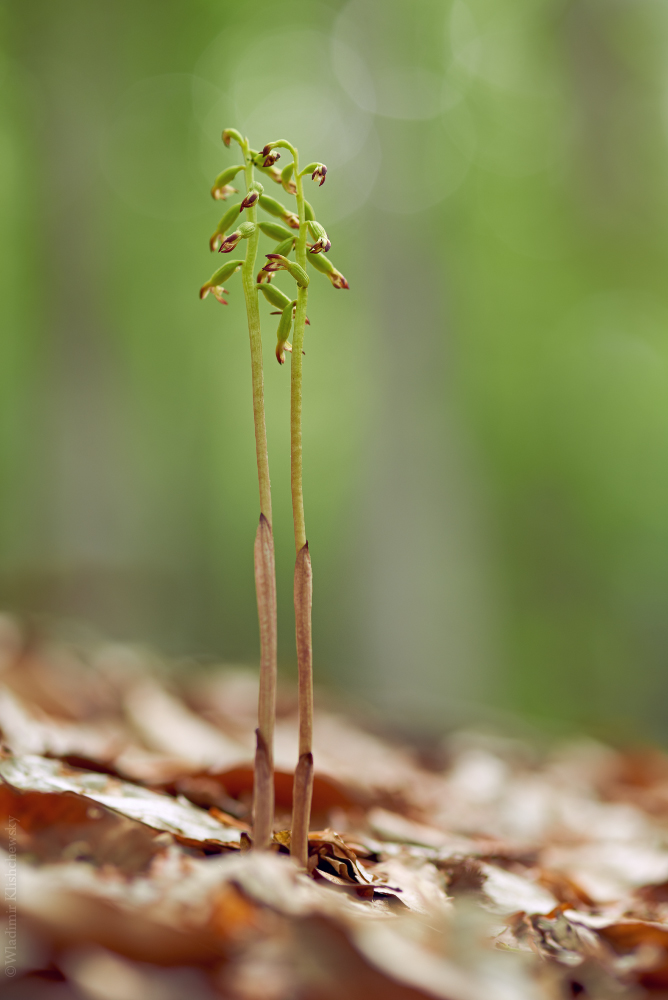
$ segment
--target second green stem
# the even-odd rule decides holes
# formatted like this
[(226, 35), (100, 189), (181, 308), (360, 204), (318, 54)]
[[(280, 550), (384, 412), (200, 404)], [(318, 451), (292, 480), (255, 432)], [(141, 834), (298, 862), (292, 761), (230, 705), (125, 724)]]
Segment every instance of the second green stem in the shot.
[[(313, 783), (312, 733), (313, 721), (313, 691), (311, 626), (312, 582), (311, 560), (306, 537), (303, 497), (302, 472), (302, 390), (303, 348), (308, 291), (308, 287), (298, 287), (291, 357), (291, 485), (296, 557), (294, 588), (296, 639), (299, 679), (299, 759), (294, 781), (291, 844), (291, 854), (302, 868), (306, 868), (308, 859), (308, 839)], [(306, 246), (307, 228), (302, 179), (299, 175), (298, 156), (294, 150), (294, 173), (297, 190), (297, 203), (300, 226), (295, 251), (296, 261), (305, 271), (307, 266)]]

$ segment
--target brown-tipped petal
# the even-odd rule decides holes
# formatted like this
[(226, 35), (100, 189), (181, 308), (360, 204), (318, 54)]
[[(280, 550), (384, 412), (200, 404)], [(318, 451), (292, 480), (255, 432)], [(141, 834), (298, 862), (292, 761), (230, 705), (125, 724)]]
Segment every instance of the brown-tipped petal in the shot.
[(270, 283), (272, 275), (266, 272), (264, 268), (258, 272), (256, 280), (257, 284)]
[(220, 244), (218, 252), (223, 253), (229, 253), (236, 247), (242, 238), (242, 234), (237, 230), (224, 239)]
[(311, 245), (308, 252), (313, 254), (317, 254), (323, 252), (328, 252), (331, 248), (331, 242), (328, 238), (322, 237)]
[(302, 869), (306, 869), (308, 860), (308, 838), (313, 788), (313, 758), (311, 752), (300, 755), (294, 778), (293, 793), (293, 806), (290, 853), (293, 858)]
[(345, 277), (339, 272), (335, 272), (331, 277), (332, 284), (336, 288), (345, 289), (349, 289), (349, 284)]
[(325, 182), (327, 172), (327, 168), (324, 164), (320, 164), (312, 173), (312, 180), (317, 180), (315, 179), (320, 178), (319, 187)]
[(300, 225), (298, 216), (293, 213), (286, 213), (284, 220), (288, 226), (294, 229), (299, 229)]
[(279, 364), (283, 365), (285, 361), (285, 351), (292, 354), (292, 344), (287, 341), (277, 344), (276, 351), (276, 357), (279, 363)]
[(276, 150), (272, 150), (264, 156), (263, 166), (266, 168), (273, 166), (280, 158), (280, 153)]
[(272, 149), (271, 144), (266, 144), (263, 148), (261, 152), (261, 155), (265, 157), (269, 155)]
[(241, 203), (240, 208), (240, 212), (247, 208), (251, 207), (258, 201), (259, 197), (259, 193), (253, 189), (252, 191), (248, 192)]

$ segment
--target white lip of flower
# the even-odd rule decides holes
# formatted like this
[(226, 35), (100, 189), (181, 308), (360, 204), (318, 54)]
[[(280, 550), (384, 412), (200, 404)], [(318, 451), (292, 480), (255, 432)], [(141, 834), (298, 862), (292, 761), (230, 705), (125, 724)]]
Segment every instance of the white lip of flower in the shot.
[(320, 178), (319, 187), (324, 183), (326, 178), (327, 168), (324, 164), (320, 164), (315, 169), (312, 174), (312, 180), (316, 181), (316, 178)]

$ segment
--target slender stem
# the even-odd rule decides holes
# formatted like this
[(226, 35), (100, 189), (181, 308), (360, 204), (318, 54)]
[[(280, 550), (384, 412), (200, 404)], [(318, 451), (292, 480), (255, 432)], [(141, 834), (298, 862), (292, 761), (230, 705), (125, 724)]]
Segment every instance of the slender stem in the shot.
[[(299, 287), (297, 293), (297, 302), (293, 338), (293, 348), (291, 358), (291, 484), (294, 528), (296, 552), (299, 552), (306, 542), (305, 518), (304, 514), (302, 476), (302, 388), (303, 348), (308, 292), (308, 287)], [(307, 266), (306, 251), (307, 229), (303, 188), (303, 180), (299, 175), (297, 151), (294, 152), (295, 166), (294, 171), (297, 190), (297, 203), (300, 227), (295, 250), (296, 261), (305, 271)]]
[[(247, 240), (246, 258), (242, 270), (242, 279), (246, 304), (250, 340), (255, 440), (261, 512), (272, 527), (272, 512), (264, 402), (262, 347), (259, 306), (255, 286), (255, 268), (259, 238), (258, 228)], [(246, 162), (245, 174), (247, 191), (251, 189), (254, 179), (253, 166), (247, 143), (244, 151)], [(248, 221), (257, 223), (257, 207), (253, 206), (247, 210)]]
[[(251, 359), (254, 425), (261, 514), (254, 547), (255, 578), (261, 645), (257, 743), (255, 766), (253, 824), (254, 846), (260, 849), (267, 848), (271, 842), (274, 814), (273, 744), (276, 697), (277, 651), (277, 619), (275, 569), (270, 485), (264, 399), (262, 346), (259, 309), (255, 281), (255, 269), (259, 237), (258, 228), (247, 240), (246, 258), (242, 270), (242, 277), (248, 321)], [(247, 139), (244, 144), (246, 191), (250, 191), (254, 181), (254, 170)], [(246, 210), (249, 221), (257, 223), (257, 208), (253, 206)]]
[[(313, 714), (312, 644), (311, 627), (312, 583), (311, 561), (306, 536), (303, 500), (302, 470), (302, 360), (308, 288), (298, 287), (291, 357), (291, 483), (296, 555), (294, 591), (296, 638), (299, 679), (299, 760), (294, 779), (291, 854), (301, 867), (306, 868), (308, 857), (308, 838), (313, 782), (312, 736)], [(297, 151), (293, 150), (298, 212), (300, 225), (295, 254), (297, 262), (305, 271), (307, 266), (306, 251), (307, 228), (302, 178), (300, 177)]]

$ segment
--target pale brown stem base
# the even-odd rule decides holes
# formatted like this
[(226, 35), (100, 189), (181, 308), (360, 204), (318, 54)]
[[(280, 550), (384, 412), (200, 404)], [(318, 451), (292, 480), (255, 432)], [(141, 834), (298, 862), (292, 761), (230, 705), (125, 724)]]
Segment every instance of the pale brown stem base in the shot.
[(273, 748), (277, 670), (277, 618), (274, 547), (272, 530), (265, 516), (261, 514), (256, 536), (254, 550), (255, 578), (258, 610), (261, 650), (257, 744), (255, 763), (253, 816), (253, 845), (259, 849), (268, 849), (272, 839), (274, 815), (274, 783)]
[(301, 754), (294, 776), (292, 825), (290, 853), (292, 857), (302, 869), (306, 869), (308, 860), (308, 838), (313, 786), (313, 778), (314, 770), (312, 753)]
[(308, 855), (308, 837), (311, 807), (313, 780), (312, 736), (313, 720), (312, 639), (311, 620), (312, 598), (312, 572), (308, 541), (298, 552), (295, 566), (294, 597), (299, 684), (299, 759), (294, 781), (291, 845), (291, 855), (305, 869)]
[(270, 752), (259, 729), (256, 729), (256, 749), (254, 769), (253, 838), (253, 848), (262, 850), (268, 848), (272, 840), (274, 813), (274, 794), (273, 765)]

